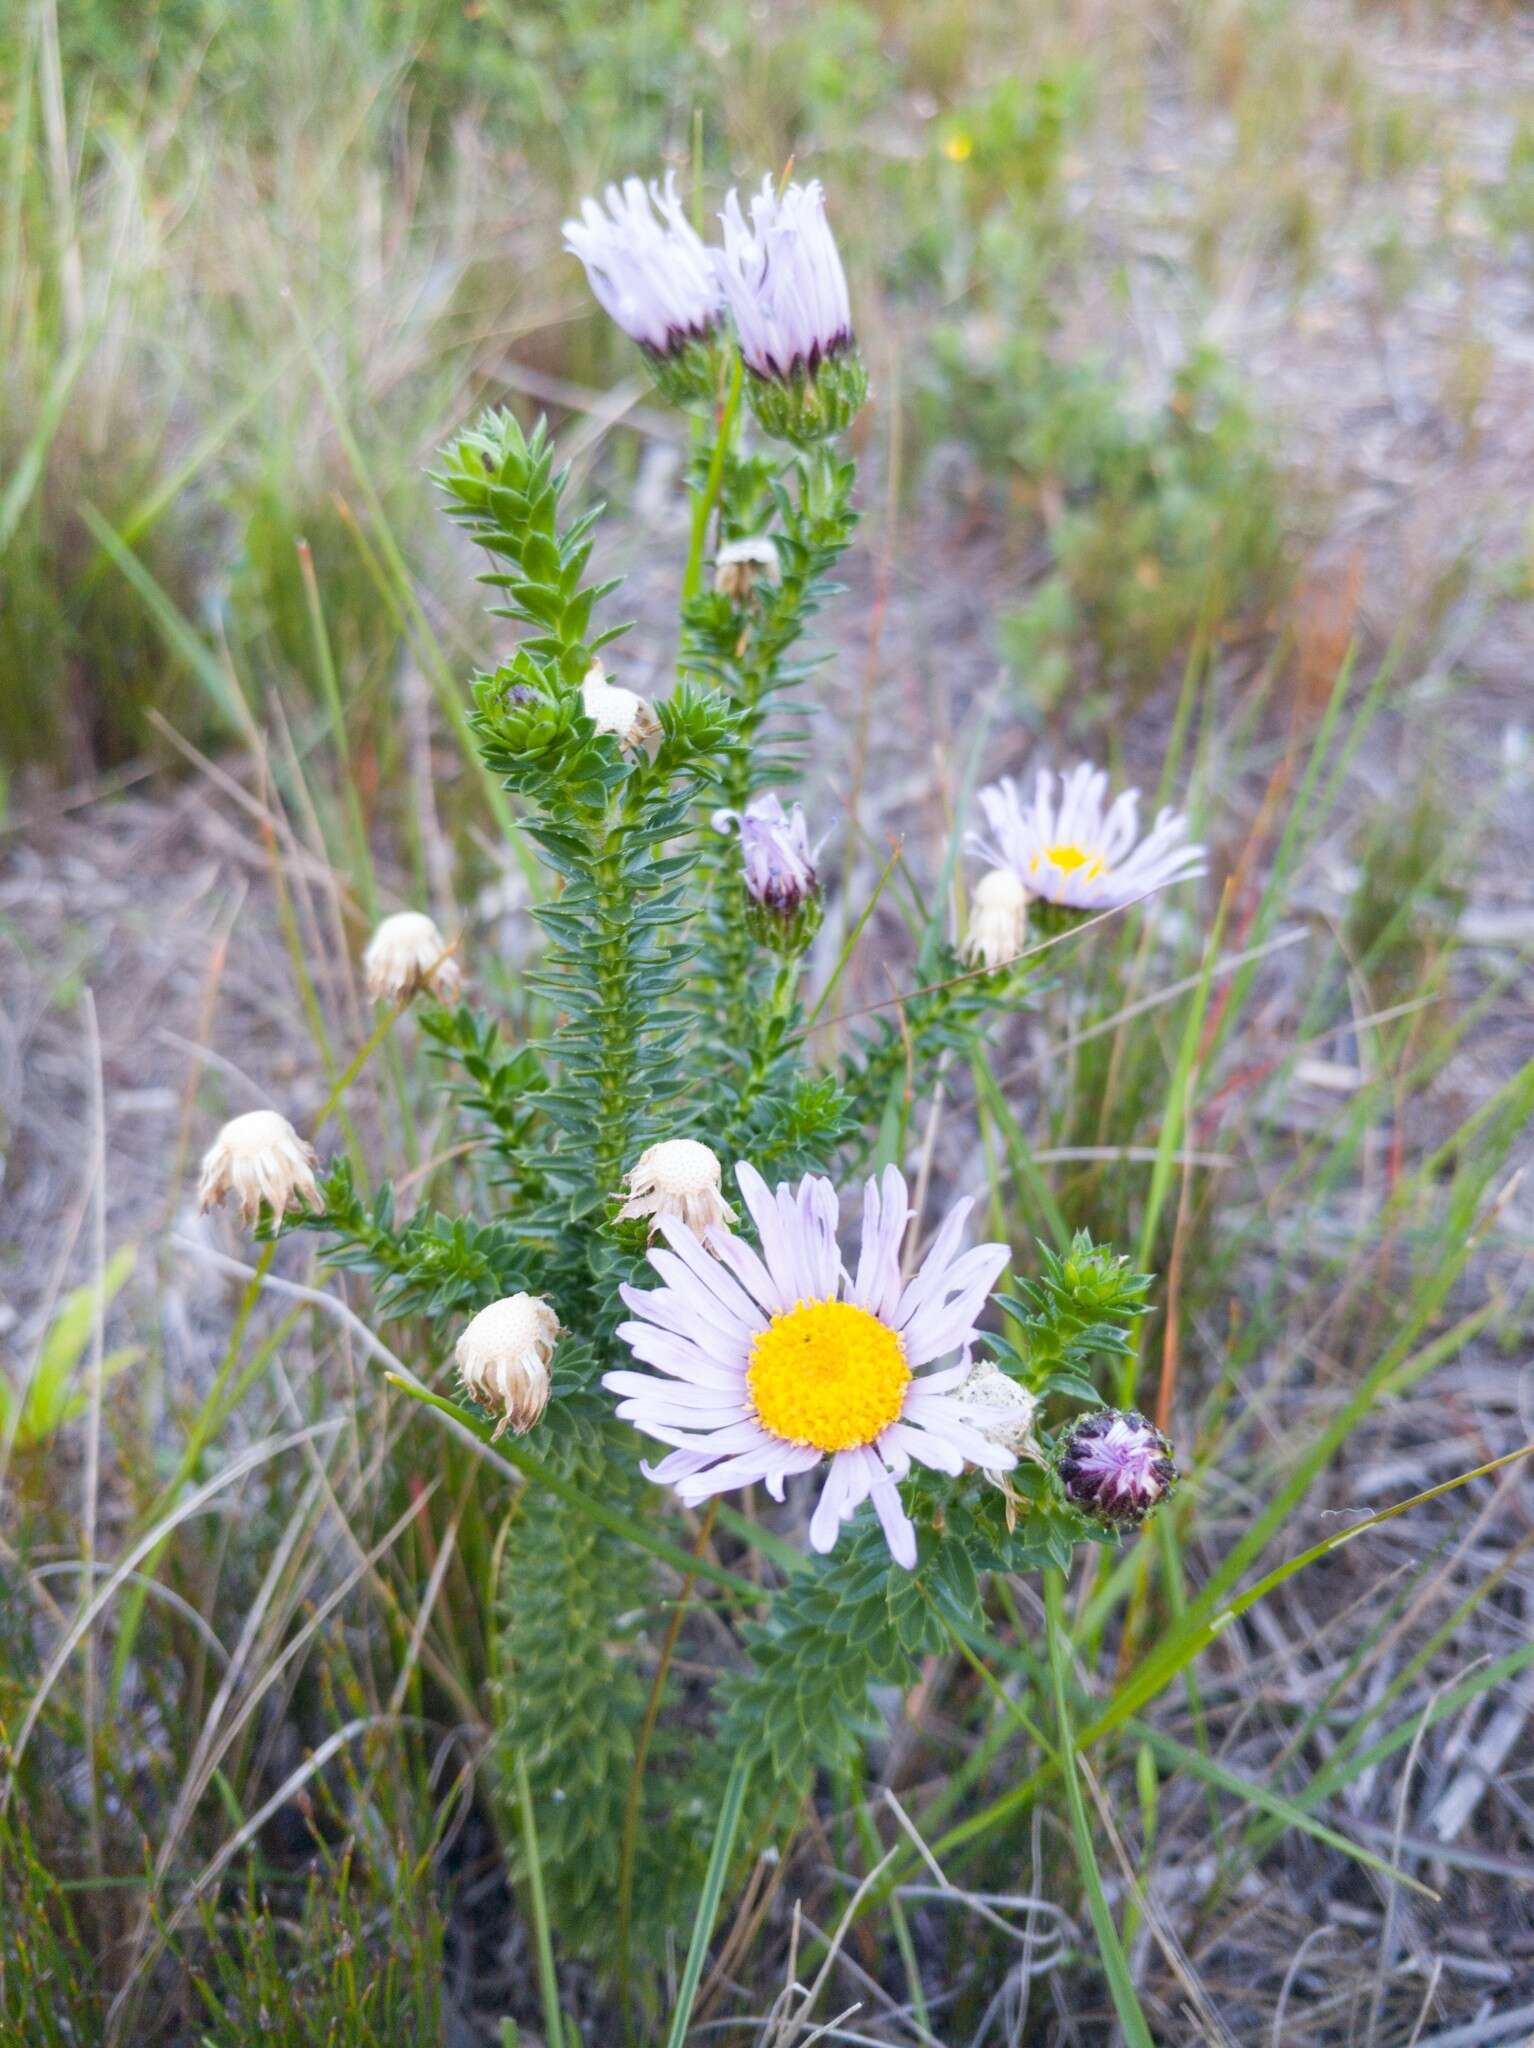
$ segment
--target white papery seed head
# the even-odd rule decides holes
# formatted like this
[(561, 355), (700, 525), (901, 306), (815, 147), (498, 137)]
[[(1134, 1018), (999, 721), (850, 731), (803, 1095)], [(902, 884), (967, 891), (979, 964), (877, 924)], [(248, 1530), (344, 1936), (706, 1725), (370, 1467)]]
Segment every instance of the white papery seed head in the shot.
[(495, 1438), (509, 1428), (522, 1435), (538, 1421), (549, 1399), (552, 1384), (549, 1362), (561, 1329), (557, 1316), (547, 1300), (520, 1292), (489, 1305), (472, 1319), (455, 1346), (455, 1359), (469, 1397), (497, 1417)]
[(721, 1193), (721, 1164), (710, 1147), (693, 1139), (673, 1139), (650, 1145), (624, 1177), (627, 1198), (614, 1220), (651, 1219), (652, 1230), (660, 1217), (676, 1218), (701, 1239), (709, 1230), (734, 1224), (735, 1214)]
[(402, 912), (384, 919), (375, 931), (364, 954), (363, 965), (367, 994), (371, 1000), (401, 1003), (423, 989), (443, 1003), (456, 1003), (463, 982), (460, 968), (435, 922), (422, 912)]
[(600, 663), (594, 663), (582, 683), (582, 707), (600, 734), (615, 737), (622, 746), (637, 748), (659, 733), (660, 727), (647, 701), (635, 692), (610, 684)]
[(320, 1209), (323, 1205), (314, 1174), (316, 1152), (279, 1113), (263, 1110), (245, 1114), (225, 1123), (203, 1158), (198, 1193), (199, 1208), (205, 1212), (233, 1192), (243, 1224), (249, 1229), (258, 1222), (263, 1201), (278, 1221), (291, 1211)]
[(968, 1410), (971, 1422), (989, 1441), (1020, 1455), (1040, 1456), (1031, 1428), (1038, 1403), (1033, 1394), (987, 1359), (975, 1363), (968, 1378), (957, 1390), (953, 1397)]
[(750, 597), (758, 580), (775, 585), (781, 581), (781, 569), (776, 545), (770, 537), (764, 535), (728, 542), (720, 547), (715, 559), (714, 583), (716, 591), (739, 605)]
[(1024, 949), (1027, 932), (1028, 891), (1019, 877), (1009, 868), (994, 868), (982, 877), (974, 892), (969, 926), (964, 945), (964, 955), (971, 963), (995, 970), (1014, 960)]

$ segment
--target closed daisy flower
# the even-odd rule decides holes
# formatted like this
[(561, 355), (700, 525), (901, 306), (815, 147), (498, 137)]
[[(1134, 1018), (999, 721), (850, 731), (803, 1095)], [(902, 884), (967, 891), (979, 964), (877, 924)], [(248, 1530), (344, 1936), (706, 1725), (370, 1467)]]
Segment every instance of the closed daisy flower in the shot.
[(714, 383), (710, 347), (723, 315), (723, 294), (708, 252), (683, 211), (672, 171), (661, 184), (631, 176), (606, 188), (601, 205), (590, 196), (582, 202), (580, 218), (564, 222), (565, 247), (582, 262), (595, 297), (615, 323), (644, 350), (659, 381), (679, 403), (706, 396)]
[(897, 1487), (915, 1461), (956, 1476), (967, 1463), (997, 1472), (1012, 1468), (1016, 1456), (985, 1433), (954, 1394), (969, 1378), (975, 1321), (1010, 1255), (1001, 1243), (960, 1249), (970, 1201), (951, 1210), (914, 1277), (902, 1280), (901, 1250), (910, 1218), (906, 1182), (893, 1166), (864, 1187), (862, 1244), (854, 1271), (843, 1266), (837, 1243), (838, 1196), (830, 1180), (815, 1176), (772, 1190), (752, 1167), (740, 1163), (735, 1174), (760, 1239), (761, 1253), (723, 1229), (700, 1238), (673, 1218), (660, 1219), (667, 1246), (648, 1255), (664, 1285), (655, 1290), (621, 1289), (634, 1318), (617, 1331), (649, 1373), (615, 1370), (602, 1383), (621, 1397), (617, 1413), (674, 1450), (648, 1473), (690, 1503), (760, 1481), (781, 1501), (787, 1478), (829, 1462), (809, 1531), (813, 1548), (829, 1552), (844, 1521), (871, 1498), (894, 1559), (909, 1569), (916, 1561), (916, 1539)]
[(594, 663), (585, 676), (581, 688), (583, 711), (596, 727), (598, 735), (615, 737), (621, 746), (637, 749), (659, 733), (660, 726), (648, 702), (634, 691), (609, 683), (601, 663)]
[(1186, 816), (1169, 808), (1160, 811), (1151, 832), (1139, 838), (1139, 791), (1126, 790), (1105, 808), (1108, 777), (1085, 762), (1061, 779), (1058, 803), (1055, 798), (1055, 777), (1047, 770), (1037, 774), (1033, 802), (1027, 803), (1011, 777), (980, 791), (977, 800), (986, 828), (969, 836), (969, 848), (998, 869), (1009, 871), (1035, 900), (1064, 909), (1091, 912), (1122, 907), (1170, 884), (1205, 873), (1205, 848), (1189, 841)]
[(199, 1207), (204, 1213), (233, 1193), (244, 1226), (252, 1229), (259, 1221), (263, 1203), (278, 1223), (290, 1212), (317, 1211), (324, 1206), (315, 1177), (316, 1152), (278, 1112), (259, 1110), (240, 1115), (225, 1124), (203, 1158), (198, 1194)]

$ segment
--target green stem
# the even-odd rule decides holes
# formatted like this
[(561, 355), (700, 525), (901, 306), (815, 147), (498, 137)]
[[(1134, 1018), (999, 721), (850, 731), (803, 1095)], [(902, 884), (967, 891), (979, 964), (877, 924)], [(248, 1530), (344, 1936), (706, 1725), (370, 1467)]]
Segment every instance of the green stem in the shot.
[(1069, 1640), (1064, 1617), (1064, 1578), (1057, 1569), (1047, 1569), (1043, 1575), (1050, 1666), (1067, 1799), (1078, 1864), (1103, 1967), (1119, 2022), (1130, 2048), (1153, 2048), (1153, 2043), (1131, 1981), (1124, 1952), (1102, 1887), (1080, 1780), (1075, 1737), (1069, 1707)]
[(718, 500), (742, 390), (744, 365), (737, 351), (734, 356), (726, 398), (719, 414), (714, 443), (703, 490), (694, 500), (689, 547), (681, 594), (683, 606), (696, 597), (701, 586), (702, 566), (709, 521)]
[(529, 1900), (548, 2048), (563, 2048), (564, 2032), (532, 1798), (526, 1762), (520, 1752), (514, 1761), (524, 1860), (527, 1870)]

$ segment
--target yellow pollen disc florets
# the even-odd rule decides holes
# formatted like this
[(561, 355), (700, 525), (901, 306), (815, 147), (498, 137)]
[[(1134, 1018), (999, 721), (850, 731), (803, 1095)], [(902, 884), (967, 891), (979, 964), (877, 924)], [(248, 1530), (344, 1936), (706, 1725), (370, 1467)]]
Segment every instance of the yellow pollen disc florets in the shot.
[(1065, 873), (1081, 873), (1083, 880), (1095, 880), (1106, 872), (1107, 864), (1100, 855), (1078, 844), (1060, 843), (1048, 847), (1042, 855), (1035, 855), (1030, 863), (1031, 871), (1036, 872), (1042, 857), (1046, 858)]
[(911, 1375), (899, 1335), (866, 1310), (844, 1301), (801, 1302), (773, 1319), (753, 1342), (747, 1378), (757, 1417), (769, 1432), (788, 1442), (834, 1452), (868, 1444), (900, 1416)]

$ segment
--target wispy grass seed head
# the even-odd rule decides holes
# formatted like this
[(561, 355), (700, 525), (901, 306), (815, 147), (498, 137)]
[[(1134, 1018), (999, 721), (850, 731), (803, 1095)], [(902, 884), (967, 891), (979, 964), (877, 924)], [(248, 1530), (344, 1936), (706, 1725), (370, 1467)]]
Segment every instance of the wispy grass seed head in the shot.
[[(916, 1563), (916, 1539), (897, 1487), (915, 1461), (955, 1476), (969, 1463), (994, 1472), (1010, 1469), (1016, 1456), (985, 1433), (954, 1394), (968, 1379), (976, 1318), (1011, 1254), (1004, 1244), (960, 1248), (971, 1202), (953, 1207), (913, 1279), (902, 1279), (901, 1251), (911, 1214), (904, 1177), (893, 1166), (865, 1185), (861, 1250), (854, 1271), (843, 1266), (837, 1242), (838, 1195), (830, 1180), (813, 1175), (773, 1189), (744, 1162), (735, 1173), (760, 1241), (760, 1252), (724, 1229), (700, 1237), (672, 1218), (661, 1221), (667, 1247), (649, 1253), (662, 1287), (620, 1290), (634, 1317), (617, 1332), (652, 1373), (612, 1371), (602, 1383), (620, 1397), (618, 1413), (673, 1450), (649, 1474), (691, 1503), (759, 1481), (780, 1501), (788, 1478), (830, 1461), (809, 1531), (813, 1548), (829, 1552), (844, 1521), (871, 1498), (893, 1558), (908, 1569)], [(937, 1367), (958, 1351), (957, 1365)]]

